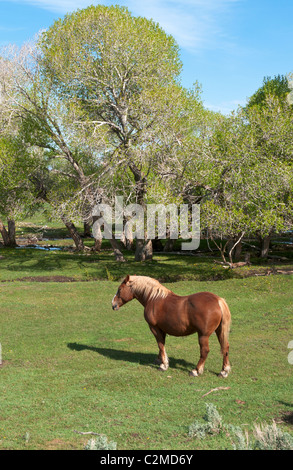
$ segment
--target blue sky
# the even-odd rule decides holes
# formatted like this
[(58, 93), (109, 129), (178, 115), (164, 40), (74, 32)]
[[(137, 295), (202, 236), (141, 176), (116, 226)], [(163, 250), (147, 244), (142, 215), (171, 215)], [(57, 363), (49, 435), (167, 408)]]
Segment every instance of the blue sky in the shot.
[(293, 0), (134, 0), (117, 1), (77, 0), (0, 0), (0, 46), (9, 43), (21, 44), (32, 37), (41, 29), (48, 28), (54, 20), (78, 8), (84, 8), (91, 4), (117, 4), (127, 6), (133, 14), (151, 18), (158, 22), (166, 32), (174, 36), (180, 47), (183, 65), (182, 84), (189, 88), (196, 80), (202, 84), (202, 96), (205, 106), (211, 109), (227, 113), (241, 105), (261, 86), (263, 77), (293, 72)]

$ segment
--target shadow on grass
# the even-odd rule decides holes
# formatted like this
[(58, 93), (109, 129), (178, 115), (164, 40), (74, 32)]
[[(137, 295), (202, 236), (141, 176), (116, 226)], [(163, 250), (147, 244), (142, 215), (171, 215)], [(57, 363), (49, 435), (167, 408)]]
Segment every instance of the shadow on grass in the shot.
[[(75, 343), (68, 343), (67, 347), (72, 350), (77, 351), (89, 350), (104, 356), (108, 358), (113, 360), (139, 364), (153, 367), (158, 369), (158, 365), (154, 363), (158, 355), (154, 354), (121, 350), (110, 348), (105, 348), (95, 347), (87, 345)], [(194, 364), (181, 359), (169, 357), (170, 364), (170, 368), (173, 368), (183, 370), (189, 370), (194, 368)]]
[(52, 251), (28, 249), (24, 250), (12, 249), (0, 249), (3, 256), (1, 263), (2, 279), (21, 278), (23, 271), (26, 276), (57, 275), (71, 276), (81, 280), (94, 280), (98, 279), (105, 280), (120, 281), (128, 274), (144, 275), (154, 277), (161, 282), (175, 282), (179, 280), (210, 280), (231, 278), (230, 270), (224, 270), (219, 266), (214, 267), (212, 259), (206, 257), (184, 256), (173, 254), (158, 254), (153, 260), (146, 262), (138, 262), (134, 260), (134, 254), (126, 251), (124, 254), (127, 260), (125, 263), (117, 263), (112, 253), (105, 251), (96, 254), (80, 253), (72, 253), (60, 251)]

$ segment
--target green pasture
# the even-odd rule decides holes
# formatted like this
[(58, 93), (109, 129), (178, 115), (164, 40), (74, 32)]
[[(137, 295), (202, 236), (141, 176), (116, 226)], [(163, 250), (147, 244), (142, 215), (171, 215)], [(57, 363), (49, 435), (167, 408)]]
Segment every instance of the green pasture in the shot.
[[(0, 249), (0, 341), (2, 348), (2, 364), (0, 368), (0, 449), (83, 449), (91, 435), (80, 434), (90, 432), (104, 434), (122, 450), (143, 449), (232, 449), (231, 437), (225, 432), (199, 440), (188, 436), (189, 425), (205, 416), (206, 403), (214, 403), (226, 424), (233, 424), (251, 432), (255, 423), (276, 423), (284, 430), (292, 433), (293, 407), (292, 395), (293, 367), (288, 361), (288, 344), (293, 338), (293, 275), (275, 273), (292, 269), (292, 250), (282, 251), (282, 244), (274, 253), (287, 258), (264, 261), (254, 258), (251, 266), (237, 269), (225, 269), (213, 260), (220, 260), (216, 253), (209, 252), (203, 240), (200, 252), (195, 256), (170, 253), (156, 253), (153, 260), (143, 263), (135, 262), (133, 252), (125, 252), (126, 263), (117, 263), (106, 241), (100, 253), (75, 253), (63, 227), (48, 223), (45, 227), (40, 219), (33, 223), (17, 226), (18, 244), (25, 237), (43, 232), (43, 239), (37, 245), (63, 248), (56, 251), (41, 250), (30, 248)], [(156, 343), (144, 319), (142, 306), (134, 300), (115, 313), (111, 310), (111, 301), (119, 282), (127, 274), (148, 275), (158, 279), (179, 295), (208, 290), (226, 298), (232, 313), (232, 326), (230, 341), (232, 372), (227, 379), (217, 378), (222, 362), (219, 345), (214, 334), (210, 339), (210, 351), (204, 375), (199, 378), (190, 377), (188, 373), (198, 360), (199, 352), (196, 335), (185, 338), (167, 337), (167, 350), (170, 360), (170, 369), (163, 374), (154, 363), (158, 352)], [(87, 239), (84, 243), (90, 248), (93, 240)]]
[[(225, 422), (251, 430), (253, 423), (277, 421), (283, 429), (292, 432), (292, 400), (293, 366), (288, 363), (288, 342), (293, 339), (292, 308), (293, 277), (280, 275), (204, 282), (188, 281), (166, 284), (175, 292), (182, 295), (202, 290), (210, 290), (226, 298), (231, 309), (233, 321), (230, 339), (232, 372), (226, 380), (216, 377), (221, 368), (221, 356), (215, 334), (211, 337), (209, 354), (204, 375), (199, 378), (189, 377), (188, 373), (198, 358), (197, 336), (185, 338), (167, 337), (167, 349), (170, 359), (170, 369), (162, 374), (153, 363), (157, 353), (157, 347), (144, 319), (141, 305), (135, 300), (116, 312), (111, 311), (111, 300), (117, 288), (117, 281), (64, 282), (4, 282), (0, 284), (1, 305), (0, 326), (3, 362), (0, 372), (0, 449), (82, 449), (90, 437), (75, 432), (98, 432), (117, 442), (117, 449), (231, 449), (231, 438), (225, 434), (209, 437), (202, 441), (188, 437), (188, 425), (204, 415), (207, 401), (216, 405)], [(204, 396), (208, 392), (217, 387), (226, 387)], [(48, 253), (54, 260), (56, 255)]]

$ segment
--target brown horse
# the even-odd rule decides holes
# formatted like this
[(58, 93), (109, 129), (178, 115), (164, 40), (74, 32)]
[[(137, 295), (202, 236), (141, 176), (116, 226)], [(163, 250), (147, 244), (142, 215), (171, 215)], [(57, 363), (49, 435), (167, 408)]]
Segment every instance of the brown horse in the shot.
[(210, 292), (202, 292), (186, 296), (177, 295), (162, 285), (157, 280), (144, 276), (127, 276), (119, 287), (112, 301), (112, 310), (117, 310), (126, 303), (135, 298), (144, 306), (144, 317), (156, 339), (159, 349), (158, 363), (160, 364), (160, 370), (164, 371), (168, 369), (169, 363), (165, 348), (166, 333), (173, 336), (186, 336), (197, 332), (200, 348), (200, 358), (196, 368), (191, 371), (189, 375), (198, 376), (203, 373), (205, 363), (209, 350), (209, 336), (215, 331), (220, 344), (223, 357), (223, 366), (219, 376), (226, 378), (231, 370), (229, 359), (229, 346), (228, 339), (231, 320), (230, 310), (225, 300)]

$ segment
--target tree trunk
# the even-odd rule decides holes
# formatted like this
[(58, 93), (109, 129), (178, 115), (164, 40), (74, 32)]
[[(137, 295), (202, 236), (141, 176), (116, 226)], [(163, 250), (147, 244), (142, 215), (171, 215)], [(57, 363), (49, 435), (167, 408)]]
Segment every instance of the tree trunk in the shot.
[[(130, 251), (133, 250), (133, 235), (132, 231), (126, 229), (124, 233), (125, 241), (125, 243), (126, 249)], [(125, 224), (127, 221), (128, 220), (124, 220)]]
[(17, 246), (16, 240), (15, 237), (15, 221), (11, 219), (8, 219), (8, 231), (5, 227), (1, 219), (0, 222), (0, 232), (2, 236), (4, 244), (4, 246), (10, 247), (14, 247)]
[(268, 235), (264, 237), (259, 237), (261, 246), (260, 247), (260, 254), (259, 252), (260, 258), (266, 258), (268, 257), (270, 244), (271, 234)]
[(9, 246), (9, 236), (7, 231), (2, 221), (0, 219), (0, 232), (2, 236), (4, 244), (4, 246)]
[[(229, 260), (231, 265), (233, 264), (233, 256), (235, 256), (237, 252), (237, 247), (240, 243), (241, 245), (241, 241), (245, 234), (245, 232), (243, 232), (238, 235), (238, 237), (233, 238), (233, 244), (229, 250), (228, 251)], [(241, 254), (241, 249), (240, 252)]]
[(236, 246), (234, 250), (234, 257), (235, 261), (239, 261), (241, 257), (242, 251), (242, 242), (240, 241)]
[(164, 252), (172, 252), (173, 250), (174, 245), (176, 240), (168, 238), (166, 241), (164, 248)]
[(93, 250), (94, 251), (100, 252), (101, 251), (102, 241), (101, 239), (95, 239)]
[(152, 240), (152, 246), (154, 251), (160, 252), (164, 251), (164, 247), (162, 243), (161, 239), (156, 238)]
[(153, 252), (152, 245), (152, 240), (148, 239), (146, 242), (144, 239), (137, 239), (136, 242), (135, 261), (143, 261), (147, 260), (152, 259)]
[(144, 250), (145, 256), (145, 260), (151, 260), (153, 255), (153, 246), (152, 241), (153, 240), (149, 239), (145, 242)]
[(68, 230), (75, 244), (77, 250), (79, 251), (83, 251), (85, 248), (83, 241), (76, 228), (74, 224), (73, 223), (68, 221), (64, 218), (62, 218), (63, 223), (64, 223)]
[[(145, 199), (144, 201), (147, 188), (147, 178), (142, 172), (136, 165), (132, 159), (128, 165), (133, 174), (135, 182), (135, 187), (136, 199), (137, 203), (141, 205), (146, 212)], [(152, 241), (144, 239), (136, 239), (136, 243), (135, 260), (138, 261), (143, 261), (147, 259), (152, 259), (153, 250), (152, 249)], [(128, 154), (130, 158), (132, 157), (131, 153), (132, 153), (130, 148), (128, 148)]]
[(241, 233), (237, 236), (239, 237), (235, 237), (230, 241), (229, 241), (227, 249), (230, 254), (229, 256), (230, 260), (231, 263), (233, 258), (235, 262), (236, 262), (240, 260), (242, 251), (242, 241), (241, 241), (244, 235)]
[(114, 254), (116, 261), (120, 262), (124, 262), (126, 261), (121, 251), (118, 243), (114, 236), (115, 235), (112, 235), (112, 239), (110, 239), (110, 242), (113, 249)]
[(16, 232), (15, 221), (11, 219), (8, 219), (8, 233), (10, 241), (10, 246), (17, 246), (16, 239)]
[(102, 243), (102, 233), (99, 224), (95, 224), (94, 227), (93, 234), (95, 242), (94, 243), (93, 251), (101, 251)]
[(84, 230), (83, 237), (86, 238), (91, 238), (91, 226), (88, 222), (84, 222)]

